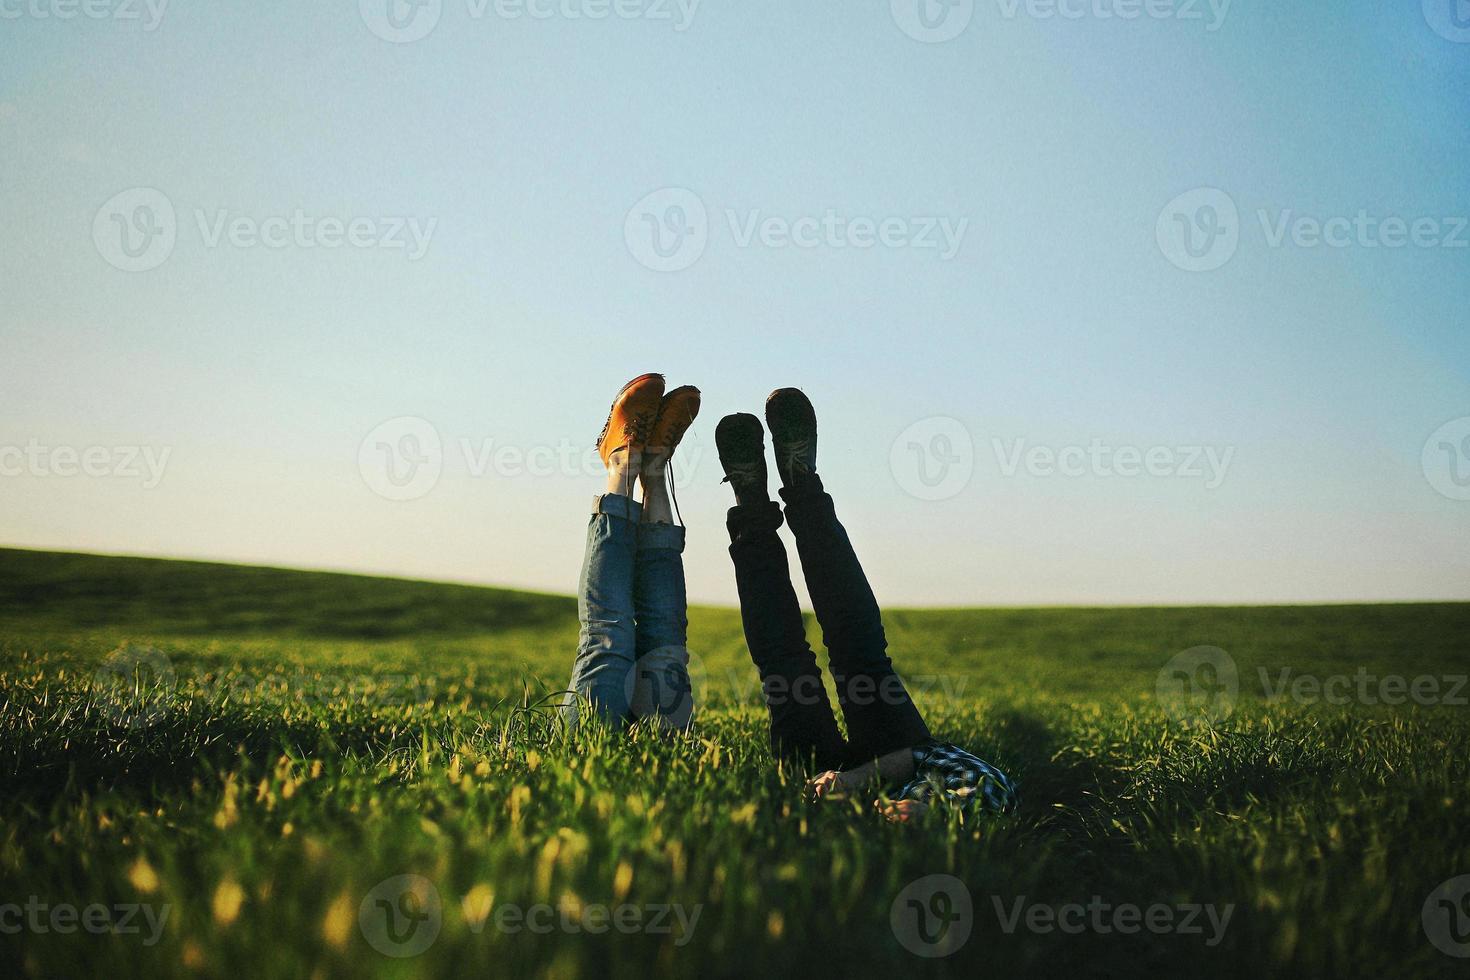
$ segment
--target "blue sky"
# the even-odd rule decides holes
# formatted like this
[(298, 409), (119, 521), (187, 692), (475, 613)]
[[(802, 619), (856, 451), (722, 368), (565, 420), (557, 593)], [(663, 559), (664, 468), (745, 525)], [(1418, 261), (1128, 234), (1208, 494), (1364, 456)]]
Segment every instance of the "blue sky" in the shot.
[[(931, 3), (928, 41), (913, 2), (489, 2), (454, 0), (396, 11), (423, 38), (394, 42), (384, 0), (280, 5), (92, 1), (94, 17), (61, 18), (67, 0), (0, 0), (1, 303), (0, 543), (338, 568), (572, 591), (595, 477), (582, 464), (618, 386), (647, 369), (705, 390), (705, 410), (681, 465), (692, 597), (733, 603), (713, 425), (785, 384), (804, 386), (820, 411), (822, 466), (882, 600), (909, 605), (1230, 602), (1470, 597), (1470, 229), (1470, 5), (1119, 1)], [(374, 466), (421, 435), (419, 484), (397, 488)]]

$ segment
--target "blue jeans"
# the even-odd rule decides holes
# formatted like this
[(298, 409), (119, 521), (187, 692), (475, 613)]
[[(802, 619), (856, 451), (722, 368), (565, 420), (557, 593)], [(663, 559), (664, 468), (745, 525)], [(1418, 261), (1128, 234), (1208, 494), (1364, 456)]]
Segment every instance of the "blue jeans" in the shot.
[(606, 722), (615, 724), (650, 716), (675, 727), (686, 728), (693, 705), (687, 669), (687, 599), (682, 557), (686, 529), (672, 524), (641, 523), (642, 506), (627, 496), (609, 493), (597, 497), (589, 524), (579, 594), (580, 637), (563, 715), (573, 726), (587, 709)]

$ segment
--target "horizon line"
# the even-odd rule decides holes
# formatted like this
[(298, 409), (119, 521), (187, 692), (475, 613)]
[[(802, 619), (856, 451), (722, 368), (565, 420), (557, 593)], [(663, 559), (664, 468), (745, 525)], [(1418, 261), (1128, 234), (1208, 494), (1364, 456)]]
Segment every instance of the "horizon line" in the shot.
[[(367, 570), (326, 566), (306, 566), (251, 562), (228, 558), (44, 548), (0, 543), (0, 552), (18, 552), (32, 554), (199, 564), (309, 574), (337, 575), (378, 580), (483, 589), (575, 601), (575, 595), (498, 582), (416, 577), (385, 570)], [(933, 612), (980, 610), (1148, 610), (1260, 608), (1334, 608), (1362, 606), (1470, 605), (1468, 598), (1393, 599), (1349, 598), (1294, 602), (1213, 602), (1065, 603), (1055, 602), (955, 605), (883, 605), (883, 611), (904, 612), (910, 611)], [(714, 602), (690, 601), (689, 606), (738, 612), (740, 606)], [(811, 609), (803, 606), (802, 613), (812, 613)]]

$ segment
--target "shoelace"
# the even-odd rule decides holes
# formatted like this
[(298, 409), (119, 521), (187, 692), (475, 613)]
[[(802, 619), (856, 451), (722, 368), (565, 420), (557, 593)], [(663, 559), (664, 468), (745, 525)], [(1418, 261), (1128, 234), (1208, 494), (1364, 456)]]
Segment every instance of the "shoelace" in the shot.
[[(628, 422), (625, 428), (625, 442), (624, 451), (631, 454), (631, 445), (640, 444), (646, 440), (647, 434), (645, 430), (651, 427), (652, 420), (646, 416), (641, 415), (632, 417)], [(623, 495), (631, 497), (638, 475), (628, 466), (628, 484)]]
[(673, 469), (673, 457), (676, 450), (671, 450), (669, 459), (666, 464), (665, 475), (669, 496), (674, 509), (678, 525), (683, 526), (682, 517), (677, 499), (676, 482)]
[(692, 416), (674, 441), (675, 445), (670, 450), (665, 466), (664, 478), (666, 482), (666, 486), (675, 514), (678, 525), (683, 526), (682, 517), (677, 498), (677, 484), (673, 467), (673, 459), (677, 452), (678, 444), (682, 439), (693, 421)]
[(760, 466), (755, 463), (742, 464), (726, 465), (726, 477), (720, 482), (732, 484), (742, 481), (752, 483), (760, 482)]
[(804, 474), (810, 472), (807, 460), (809, 453), (810, 439), (801, 439), (790, 442), (785, 445), (784, 460), (786, 470), (790, 473), (795, 474), (799, 472)]
[[(683, 527), (682, 515), (677, 498), (677, 485), (673, 465), (673, 459), (677, 452), (678, 441), (670, 450), (665, 469), (665, 478), (670, 499), (674, 509), (677, 523)], [(692, 425), (692, 417), (685, 425), (684, 430), (678, 435), (678, 440), (682, 441), (683, 435), (687, 433), (689, 425)]]

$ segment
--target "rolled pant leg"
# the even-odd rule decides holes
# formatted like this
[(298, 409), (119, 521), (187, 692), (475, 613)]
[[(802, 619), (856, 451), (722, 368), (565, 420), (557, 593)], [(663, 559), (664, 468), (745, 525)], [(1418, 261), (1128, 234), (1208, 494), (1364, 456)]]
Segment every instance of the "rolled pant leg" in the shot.
[(638, 526), (634, 571), (634, 605), (636, 617), (636, 662), (632, 671), (631, 710), (634, 717), (657, 716), (666, 723), (679, 728), (687, 727), (692, 717), (695, 700), (688, 669), (687, 632), (687, 598), (682, 554), (685, 542), (685, 528), (673, 524), (643, 523)]
[(634, 601), (636, 616), (636, 654), (640, 657), (657, 648), (668, 646), (685, 646), (687, 642), (687, 603), (685, 578), (682, 556), (685, 544), (685, 528), (676, 525), (643, 523), (638, 526), (635, 560)]
[(731, 508), (727, 522), (746, 641), (761, 679), (770, 718), (771, 748), (776, 757), (827, 770), (842, 765), (847, 748), (837, 727), (816, 659), (806, 637), (800, 608), (791, 582), (786, 552), (776, 532), (782, 520), (779, 506), (773, 502)]
[(636, 654), (634, 591), (634, 568), (640, 505), (628, 497), (617, 494), (603, 494), (596, 499), (588, 529), (579, 594), (580, 637), (563, 715), (570, 724), (576, 724), (588, 703), (594, 715), (610, 723), (622, 723), (629, 715), (629, 681)]
[(795, 536), (807, 586), (829, 655), (829, 663), (848, 730), (851, 763), (858, 764), (930, 738), (926, 725), (889, 659), (879, 607), (847, 534), (837, 518), (831, 496), (826, 493), (819, 478), (814, 475), (781, 494), (786, 503), (786, 517)]

